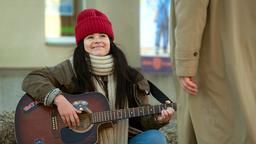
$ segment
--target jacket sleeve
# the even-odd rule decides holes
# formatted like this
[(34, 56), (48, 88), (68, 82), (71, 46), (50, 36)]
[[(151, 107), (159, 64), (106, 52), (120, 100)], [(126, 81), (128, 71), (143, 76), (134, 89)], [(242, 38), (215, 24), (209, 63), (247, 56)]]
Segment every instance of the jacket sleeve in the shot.
[(174, 13), (176, 23), (175, 30), (175, 44), (176, 42), (175, 49), (175, 58), (176, 74), (179, 76), (195, 76), (197, 71), (199, 58), (200, 54), (200, 49), (202, 41), (202, 37), (203, 35), (207, 17), (207, 9), (209, 1), (210, 0), (175, 0), (174, 4), (175, 14)]
[[(139, 107), (140, 106), (144, 106), (149, 105), (149, 104), (148, 100), (150, 95), (149, 96), (150, 90), (150, 89), (148, 81), (146, 79), (145, 80), (141, 74), (139, 77), (139, 79), (142, 79), (137, 82), (137, 97), (138, 99), (136, 101)], [(161, 124), (156, 121), (155, 118), (158, 114), (154, 114), (156, 115), (151, 115), (140, 117), (140, 123), (142, 127), (142, 130), (154, 129), (158, 129), (167, 124), (169, 123), (163, 123)]]
[(30, 73), (24, 78), (22, 86), (22, 89), (37, 100), (47, 106), (51, 106), (55, 97), (62, 92), (60, 90), (62, 86), (66, 85), (67, 82), (70, 81), (68, 76), (70, 72), (70, 71), (67, 65), (68, 61), (65, 61), (53, 67), (49, 67), (43, 68), (39, 70), (36, 70)]

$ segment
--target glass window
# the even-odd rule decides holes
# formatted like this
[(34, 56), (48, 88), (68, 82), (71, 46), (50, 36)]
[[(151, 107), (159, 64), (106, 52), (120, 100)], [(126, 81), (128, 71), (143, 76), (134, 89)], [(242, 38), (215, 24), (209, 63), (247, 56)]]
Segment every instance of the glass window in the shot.
[(170, 0), (140, 0), (140, 42), (141, 62), (142, 72), (147, 73), (168, 74), (171, 72), (170, 51), (169, 33), (170, 5)]
[(49, 44), (65, 44), (63, 45), (70, 44), (75, 44), (74, 29), (77, 14), (78, 14), (80, 10), (85, 8), (85, 0), (45, 0), (45, 31), (46, 43)]

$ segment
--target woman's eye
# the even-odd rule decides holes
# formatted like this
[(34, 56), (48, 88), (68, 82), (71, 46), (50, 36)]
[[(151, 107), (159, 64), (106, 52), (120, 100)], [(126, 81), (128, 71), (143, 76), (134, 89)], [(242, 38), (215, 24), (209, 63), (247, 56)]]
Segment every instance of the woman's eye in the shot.
[(101, 34), (100, 37), (106, 37), (106, 35), (105, 34)]
[(88, 36), (87, 39), (93, 39), (93, 36)]

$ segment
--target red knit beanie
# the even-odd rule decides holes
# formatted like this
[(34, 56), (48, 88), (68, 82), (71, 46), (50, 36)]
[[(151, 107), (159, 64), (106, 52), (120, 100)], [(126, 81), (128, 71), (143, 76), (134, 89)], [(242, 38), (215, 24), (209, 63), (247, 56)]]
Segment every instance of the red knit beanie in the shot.
[(76, 26), (75, 29), (76, 44), (77, 44), (87, 36), (94, 33), (103, 33), (107, 34), (110, 38), (110, 39), (114, 40), (114, 34), (112, 29), (112, 25), (107, 16), (103, 13), (95, 9), (86, 9), (82, 11), (78, 14)]

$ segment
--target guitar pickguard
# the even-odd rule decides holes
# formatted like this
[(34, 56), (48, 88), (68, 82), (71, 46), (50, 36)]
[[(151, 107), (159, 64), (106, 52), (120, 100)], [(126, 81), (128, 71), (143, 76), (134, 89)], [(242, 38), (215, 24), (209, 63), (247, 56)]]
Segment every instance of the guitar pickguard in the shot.
[[(60, 134), (61, 132), (61, 139), (63, 142), (64, 143), (71, 143), (73, 144), (78, 143), (82, 141), (83, 141), (84, 138), (87, 138), (88, 139), (87, 143), (90, 144), (94, 143), (97, 136), (96, 136), (97, 134), (93, 131), (97, 131), (97, 125), (95, 125), (90, 129), (88, 129), (90, 130), (84, 133), (79, 133), (75, 132), (71, 129), (67, 127), (66, 128), (62, 128)], [(90, 141), (91, 140), (93, 141)]]

